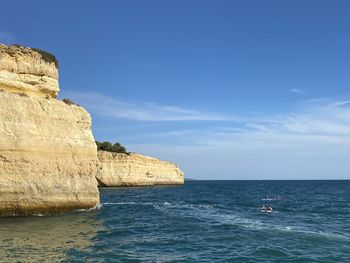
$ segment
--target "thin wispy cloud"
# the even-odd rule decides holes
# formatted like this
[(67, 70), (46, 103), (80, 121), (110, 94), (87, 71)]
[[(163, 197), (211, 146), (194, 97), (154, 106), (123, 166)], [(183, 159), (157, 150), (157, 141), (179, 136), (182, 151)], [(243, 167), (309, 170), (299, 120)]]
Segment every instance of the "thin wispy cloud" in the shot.
[(14, 34), (8, 32), (2, 31), (0, 31), (0, 43), (8, 44), (12, 44), (14, 43), (16, 39)]
[[(198, 129), (179, 131), (168, 134), (169, 138), (178, 142), (171, 145), (164, 143), (154, 143), (160, 140), (155, 139), (152, 143), (144, 144), (130, 144), (128, 149), (161, 157), (181, 164), (190, 177), (225, 179), (241, 178), (260, 179), (330, 179), (350, 179), (348, 172), (349, 168), (350, 144), (350, 104), (346, 101), (319, 100), (315, 102), (308, 102), (297, 112), (276, 116), (272, 116), (256, 121), (248, 121), (239, 128), (235, 128), (215, 126), (204, 130)], [(155, 136), (166, 136), (166, 132)], [(186, 152), (185, 157), (182, 152)]]
[[(83, 93), (65, 92), (64, 94), (85, 107), (96, 115), (110, 117), (117, 119), (125, 119), (144, 122), (155, 121), (159, 122), (166, 121), (213, 121), (217, 123), (230, 121), (231, 127), (222, 127), (215, 125), (211, 125), (206, 129), (189, 129), (166, 131), (165, 134), (182, 137), (185, 132), (187, 139), (192, 133), (195, 138), (201, 138), (201, 133), (205, 138), (212, 137), (216, 140), (223, 137), (225, 142), (231, 137), (244, 136), (251, 134), (255, 136), (259, 134), (275, 135), (280, 134), (298, 136), (333, 136), (342, 138), (350, 136), (350, 101), (346, 100), (317, 99), (305, 101), (300, 107), (298, 111), (289, 113), (263, 116), (253, 118), (250, 116), (234, 116), (227, 114), (209, 112), (192, 109), (188, 109), (176, 106), (166, 106), (148, 102), (132, 103), (123, 101), (92, 92)], [(154, 136), (163, 136), (162, 132), (156, 132)], [(148, 137), (153, 135), (147, 134)]]
[[(267, 118), (254, 121), (249, 121), (244, 124), (241, 129), (235, 129), (223, 133), (219, 130), (213, 133), (213, 140), (211, 144), (214, 145), (221, 141), (225, 143), (232, 142), (243, 139), (247, 141), (265, 140), (269, 138), (267, 141), (279, 141), (276, 139), (282, 137), (287, 141), (301, 142), (304, 143), (308, 140), (312, 141), (319, 140), (319, 143), (330, 142), (344, 144), (350, 144), (350, 103), (347, 101), (333, 101), (325, 103), (313, 103), (305, 105), (301, 111), (277, 116), (271, 116)], [(198, 134), (195, 136), (198, 138)]]
[[(350, 101), (325, 101), (316, 103), (314, 102), (305, 104), (300, 111), (286, 114), (253, 119), (241, 117), (238, 123), (240, 127), (227, 127), (213, 126), (207, 129), (205, 133), (200, 129), (184, 130), (188, 137), (192, 131), (193, 138), (200, 138), (201, 132), (207, 141), (208, 137), (214, 138), (213, 145), (220, 140), (225, 142), (232, 141), (236, 138), (249, 135), (251, 140), (265, 134), (272, 137), (271, 138), (283, 135), (287, 136), (303, 138), (303, 142), (306, 137), (322, 138), (331, 138), (336, 139), (342, 143), (346, 139), (350, 139)], [(177, 131), (174, 135), (178, 134), (182, 135), (181, 131)]]
[(231, 116), (227, 116), (223, 114), (212, 113), (193, 109), (189, 109), (177, 106), (160, 105), (156, 103), (146, 102), (135, 103), (127, 102), (105, 96), (98, 93), (83, 93), (66, 92), (65, 94), (94, 113), (100, 116), (106, 116), (119, 119), (126, 119), (140, 121), (231, 121), (236, 119)]
[(304, 93), (304, 90), (295, 88), (291, 89), (290, 88), (289, 92), (297, 94), (300, 94)]
[[(332, 173), (336, 174), (338, 179), (350, 179), (348, 174), (350, 150), (350, 101), (319, 98), (298, 103), (297, 109), (288, 113), (278, 113), (253, 117), (241, 115), (237, 117), (226, 114), (191, 109), (175, 106), (169, 106), (146, 102), (135, 103), (125, 102), (114, 98), (110, 98), (97, 93), (64, 93), (69, 97), (85, 107), (96, 116), (106, 116), (111, 120), (109, 124), (118, 141), (124, 142), (130, 151), (140, 152), (178, 163), (190, 177), (225, 179), (241, 178), (260, 179), (321, 179), (334, 178)], [(142, 128), (125, 127), (121, 135), (119, 126), (122, 119), (126, 119), (142, 124)], [(184, 121), (179, 125), (164, 125), (161, 121)], [(156, 129), (151, 122), (159, 122)], [(199, 123), (195, 121), (206, 121)]]

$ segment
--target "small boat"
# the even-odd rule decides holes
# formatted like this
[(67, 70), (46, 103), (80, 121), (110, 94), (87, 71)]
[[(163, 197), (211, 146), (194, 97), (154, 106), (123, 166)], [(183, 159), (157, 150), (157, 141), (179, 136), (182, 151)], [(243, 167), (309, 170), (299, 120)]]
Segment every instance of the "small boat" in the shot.
[(272, 213), (273, 211), (272, 207), (270, 206), (267, 207), (263, 206), (260, 211), (263, 213)]

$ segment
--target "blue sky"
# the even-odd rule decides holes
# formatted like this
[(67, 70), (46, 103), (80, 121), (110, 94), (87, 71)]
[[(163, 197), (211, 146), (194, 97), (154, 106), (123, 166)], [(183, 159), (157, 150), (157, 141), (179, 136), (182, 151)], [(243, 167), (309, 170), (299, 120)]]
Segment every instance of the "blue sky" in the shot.
[(60, 61), (60, 98), (68, 97), (87, 108), (92, 115), (94, 136), (98, 140), (119, 141), (132, 151), (140, 152), (178, 163), (185, 172), (187, 177), (201, 179), (350, 179), (350, 16), (350, 1), (249, 1), (197, 1), (193, 0), (159, 1), (111, 1), (29, 1), (3, 2), (0, 20), (0, 41), (9, 44), (16, 43), (43, 49), (55, 54)]

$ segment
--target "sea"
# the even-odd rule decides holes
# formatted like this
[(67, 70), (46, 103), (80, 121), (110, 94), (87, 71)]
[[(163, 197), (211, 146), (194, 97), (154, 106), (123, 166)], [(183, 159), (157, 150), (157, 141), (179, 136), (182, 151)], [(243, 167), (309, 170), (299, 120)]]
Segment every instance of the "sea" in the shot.
[[(101, 188), (101, 206), (90, 210), (80, 210), (60, 215), (52, 216), (9, 217), (0, 219), (0, 262), (350, 262), (350, 181), (188, 181), (182, 186), (137, 187), (133, 188)], [(260, 208), (264, 205), (273, 207), (273, 213), (263, 213)]]

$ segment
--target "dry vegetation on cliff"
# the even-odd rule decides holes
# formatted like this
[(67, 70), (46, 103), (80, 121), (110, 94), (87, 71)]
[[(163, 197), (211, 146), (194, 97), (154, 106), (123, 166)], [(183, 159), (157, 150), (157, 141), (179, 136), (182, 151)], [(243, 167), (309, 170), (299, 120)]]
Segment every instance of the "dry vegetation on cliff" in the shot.
[[(40, 54), (43, 60), (49, 63), (54, 63), (57, 69), (59, 65), (59, 63), (56, 57), (52, 54), (46, 51), (36, 48), (28, 48), (30, 49), (34, 51), (35, 51)], [(21, 45), (15, 44), (13, 45), (11, 45), (20, 49), (25, 49), (27, 48)]]

